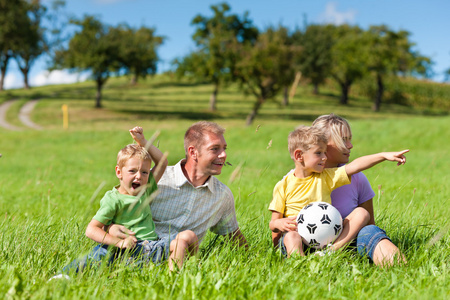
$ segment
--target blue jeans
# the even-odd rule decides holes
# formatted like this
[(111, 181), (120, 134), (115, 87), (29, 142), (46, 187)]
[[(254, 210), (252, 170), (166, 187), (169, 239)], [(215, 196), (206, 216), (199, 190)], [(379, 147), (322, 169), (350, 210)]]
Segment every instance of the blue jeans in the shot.
[(356, 239), (357, 251), (361, 256), (368, 256), (373, 261), (373, 257), (374, 251), (377, 245), (381, 240), (385, 239), (392, 240), (387, 236), (385, 231), (378, 227), (374, 225), (368, 225), (363, 227), (358, 234)]
[[(155, 241), (138, 241), (133, 249), (129, 250), (129, 257), (133, 258), (134, 263), (140, 266), (151, 261), (156, 264), (161, 263), (169, 257), (169, 242), (163, 238)], [(68, 273), (73, 270), (76, 272), (82, 271), (86, 266), (98, 266), (103, 262), (106, 257), (108, 257), (107, 264), (111, 264), (125, 254), (126, 250), (117, 248), (102, 244), (98, 244), (89, 254), (80, 259), (76, 259), (63, 268), (63, 273)]]

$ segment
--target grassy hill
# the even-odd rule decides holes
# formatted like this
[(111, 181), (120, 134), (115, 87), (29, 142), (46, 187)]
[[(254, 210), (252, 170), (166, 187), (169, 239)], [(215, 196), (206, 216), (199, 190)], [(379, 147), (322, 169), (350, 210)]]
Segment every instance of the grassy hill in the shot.
[[(289, 107), (283, 107), (275, 102), (266, 103), (252, 126), (245, 126), (245, 117), (250, 110), (254, 98), (240, 94), (234, 85), (219, 92), (218, 112), (207, 111), (211, 85), (176, 82), (169, 77), (159, 76), (131, 87), (125, 78), (112, 78), (104, 88), (103, 109), (94, 109), (95, 88), (92, 82), (35, 88), (29, 91), (13, 90), (0, 93), (0, 103), (10, 99), (18, 99), (8, 111), (6, 121), (24, 129), (20, 131), (11, 131), (0, 128), (0, 202), (1, 212), (0, 297), (34, 299), (70, 298), (83, 299), (125, 298), (272, 299), (278, 298), (363, 299), (387, 298), (406, 299), (449, 298), (448, 281), (450, 270), (448, 263), (450, 256), (448, 161), (450, 117), (443, 108), (425, 110), (392, 103), (383, 105), (380, 113), (371, 112), (371, 102), (363, 96), (351, 98), (349, 106), (338, 105), (338, 95), (331, 87), (325, 87), (319, 96), (312, 95), (310, 86), (300, 86)], [(117, 151), (132, 140), (127, 130), (136, 125), (142, 126), (148, 137), (157, 130), (162, 131), (157, 141), (160, 150), (169, 152), (169, 163), (173, 164), (183, 157), (183, 135), (189, 124), (202, 119), (215, 121), (227, 128), (228, 160), (232, 165), (225, 168), (219, 179), (230, 187), (235, 197), (237, 215), (240, 226), (250, 245), (249, 251), (236, 249), (210, 234), (203, 243), (199, 257), (190, 259), (183, 270), (176, 274), (169, 274), (166, 265), (158, 266), (151, 265), (138, 269), (122, 264), (111, 269), (91, 270), (68, 281), (46, 281), (73, 259), (89, 251), (95, 244), (84, 236), (85, 228), (97, 209), (102, 195), (118, 182), (113, 170)], [(287, 150), (287, 134), (299, 124), (309, 124), (319, 115), (331, 112), (347, 117), (352, 126), (354, 147), (351, 158), (371, 153), (409, 148), (407, 164), (401, 167), (385, 162), (365, 172), (376, 193), (374, 201), (376, 223), (386, 230), (408, 259), (408, 266), (380, 269), (348, 251), (323, 258), (311, 256), (299, 259), (284, 260), (272, 250), (268, 225), (270, 213), (267, 209), (274, 185), (293, 165)], [(45, 130), (27, 129), (16, 117), (26, 100), (41, 99), (30, 117)], [(64, 103), (69, 106), (69, 128), (64, 131), (61, 108)]]

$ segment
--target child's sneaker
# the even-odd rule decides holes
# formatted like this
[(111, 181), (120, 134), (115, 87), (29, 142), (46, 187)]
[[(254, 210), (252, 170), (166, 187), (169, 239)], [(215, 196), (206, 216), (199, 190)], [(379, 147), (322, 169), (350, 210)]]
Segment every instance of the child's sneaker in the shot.
[(54, 279), (63, 279), (70, 280), (70, 277), (68, 275), (64, 274), (58, 274), (54, 276), (47, 281), (50, 281)]
[(336, 251), (332, 249), (332, 244), (328, 244), (324, 250), (316, 251), (315, 250), (314, 255), (321, 257), (328, 255), (330, 255)]

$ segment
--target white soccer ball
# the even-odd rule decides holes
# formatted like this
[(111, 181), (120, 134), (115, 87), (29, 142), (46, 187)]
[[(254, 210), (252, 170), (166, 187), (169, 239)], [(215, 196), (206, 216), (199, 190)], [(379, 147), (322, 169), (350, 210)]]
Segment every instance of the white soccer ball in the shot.
[(341, 232), (342, 228), (342, 218), (338, 210), (330, 204), (323, 202), (314, 202), (305, 206), (299, 213), (297, 217), (298, 231), (304, 243), (309, 246), (317, 249), (321, 249), (330, 243), (334, 242)]

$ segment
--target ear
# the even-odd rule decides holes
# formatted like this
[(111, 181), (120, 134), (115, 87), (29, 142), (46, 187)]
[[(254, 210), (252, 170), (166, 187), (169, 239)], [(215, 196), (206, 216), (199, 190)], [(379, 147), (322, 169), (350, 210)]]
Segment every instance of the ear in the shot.
[(118, 165), (116, 165), (115, 169), (116, 175), (119, 180), (122, 180), (122, 176), (121, 167), (120, 169)]
[(294, 151), (294, 160), (296, 161), (303, 162), (303, 151), (299, 149), (298, 149)]
[(188, 147), (188, 155), (192, 160), (197, 161), (198, 156), (198, 152), (196, 148), (192, 145)]

